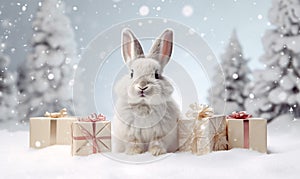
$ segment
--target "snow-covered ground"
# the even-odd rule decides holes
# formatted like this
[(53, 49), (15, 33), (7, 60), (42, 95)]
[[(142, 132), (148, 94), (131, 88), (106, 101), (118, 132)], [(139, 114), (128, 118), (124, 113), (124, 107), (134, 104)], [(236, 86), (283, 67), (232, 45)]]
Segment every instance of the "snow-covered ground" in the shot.
[(99, 154), (82, 157), (72, 157), (70, 151), (70, 146), (53, 146), (38, 150), (29, 148), (29, 137), (28, 126), (16, 126), (5, 123), (0, 124), (0, 139), (1, 143), (0, 154), (0, 174), (1, 178), (142, 178), (228, 178), (272, 178), (299, 178), (300, 174), (300, 142), (299, 138), (300, 130), (300, 121), (298, 120), (289, 122), (285, 119), (272, 122), (268, 127), (268, 144), (269, 154), (263, 154), (253, 151), (242, 149), (235, 149), (228, 151), (215, 152), (201, 156), (196, 156), (189, 153), (180, 153), (168, 154), (158, 157), (153, 157), (149, 153), (133, 156), (128, 156), (124, 154)]

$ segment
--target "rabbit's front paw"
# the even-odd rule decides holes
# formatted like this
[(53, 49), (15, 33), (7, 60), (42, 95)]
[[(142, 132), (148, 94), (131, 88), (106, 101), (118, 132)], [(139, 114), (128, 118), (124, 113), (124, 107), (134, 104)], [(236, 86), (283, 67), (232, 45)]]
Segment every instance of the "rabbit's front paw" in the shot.
[(130, 145), (132, 146), (128, 146), (126, 149), (126, 154), (132, 155), (137, 154), (143, 153), (143, 150), (141, 146), (137, 145)]
[(151, 146), (149, 149), (149, 151), (152, 155), (157, 156), (163, 154), (165, 154), (167, 152), (165, 148), (163, 147), (158, 145), (153, 145), (155, 146)]

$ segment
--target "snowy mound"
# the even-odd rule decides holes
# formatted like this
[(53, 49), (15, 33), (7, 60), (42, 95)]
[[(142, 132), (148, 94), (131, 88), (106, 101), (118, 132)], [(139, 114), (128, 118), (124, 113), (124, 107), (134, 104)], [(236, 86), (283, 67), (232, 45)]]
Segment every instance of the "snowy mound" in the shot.
[(29, 134), (28, 130), (16, 132), (0, 129), (1, 151), (0, 155), (1, 161), (0, 171), (3, 178), (142, 178), (207, 178), (273, 178), (298, 178), (300, 175), (300, 143), (299, 138), (300, 130), (300, 121), (286, 121), (287, 115), (273, 121), (268, 127), (268, 144), (269, 154), (262, 154), (257, 152), (244, 149), (235, 149), (228, 151), (215, 152), (201, 156), (196, 156), (189, 153), (177, 153), (164, 155), (157, 158), (148, 153), (133, 156), (129, 156), (124, 154), (98, 154), (85, 157), (72, 157), (70, 151), (70, 146), (53, 146), (38, 150), (29, 149)]

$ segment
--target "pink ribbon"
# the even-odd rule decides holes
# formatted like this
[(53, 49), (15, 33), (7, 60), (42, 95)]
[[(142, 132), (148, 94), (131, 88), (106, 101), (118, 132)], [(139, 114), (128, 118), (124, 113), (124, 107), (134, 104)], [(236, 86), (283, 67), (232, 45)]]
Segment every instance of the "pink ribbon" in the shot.
[(249, 148), (249, 122), (248, 118), (251, 118), (252, 116), (251, 114), (247, 114), (246, 111), (241, 111), (239, 112), (234, 112), (230, 115), (227, 116), (227, 118), (240, 119), (244, 120), (243, 121), (244, 135), (244, 148)]
[[(86, 136), (81, 136), (73, 137), (74, 140), (92, 140), (93, 148), (93, 153), (101, 152), (99, 147), (98, 142), (104, 144), (102, 145), (106, 145), (100, 140), (105, 139), (109, 139), (112, 137), (110, 136), (103, 136), (95, 137), (97, 136), (96, 131), (96, 122), (102, 121), (106, 121), (106, 117), (102, 114), (97, 115), (96, 113), (92, 113), (92, 114), (85, 118), (80, 118), (79, 121), (84, 122), (92, 122), (92, 133), (91, 133), (85, 128), (81, 125), (79, 124), (82, 131), (82, 133)], [(100, 132), (99, 130), (98, 134)]]
[(77, 120), (84, 122), (95, 122), (102, 121), (106, 121), (106, 117), (102, 114), (98, 114), (98, 115), (95, 113), (93, 113), (91, 114), (85, 118), (80, 118)]

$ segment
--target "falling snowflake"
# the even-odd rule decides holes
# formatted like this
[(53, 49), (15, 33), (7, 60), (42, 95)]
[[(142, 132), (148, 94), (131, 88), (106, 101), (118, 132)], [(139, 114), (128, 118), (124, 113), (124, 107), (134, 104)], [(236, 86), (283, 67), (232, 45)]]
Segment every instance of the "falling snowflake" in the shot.
[(238, 74), (234, 73), (232, 76), (233, 79), (238, 79), (239, 75), (238, 77)]
[(257, 17), (260, 21), (263, 17), (260, 13)]
[(78, 67), (78, 65), (76, 63), (74, 66), (73, 64), (73, 68), (75, 71)]
[(142, 6), (141, 6), (139, 10), (139, 14), (142, 16), (147, 16), (149, 13), (149, 7), (145, 5), (144, 5)]
[(0, 46), (1, 48), (5, 48), (6, 44), (5, 46), (5, 43), (1, 43)]
[(54, 78), (54, 76), (51, 72), (48, 76), (49, 81), (50, 80), (53, 80)]
[(73, 79), (69, 81), (69, 86), (73, 86), (74, 84), (74, 79)]
[(35, 145), (37, 148), (41, 147), (41, 142), (40, 141), (37, 141), (36, 140)]
[(77, 11), (78, 9), (78, 7), (77, 6), (73, 6), (72, 10), (73, 8), (73, 11)]
[(192, 15), (193, 14), (193, 10), (192, 6), (188, 5), (185, 5), (182, 10), (182, 14), (186, 17), (188, 17)]
[(250, 93), (249, 96), (250, 99), (254, 99), (254, 94), (252, 93)]
[(25, 5), (21, 7), (21, 9), (23, 12), (27, 10), (27, 4), (25, 4)]

